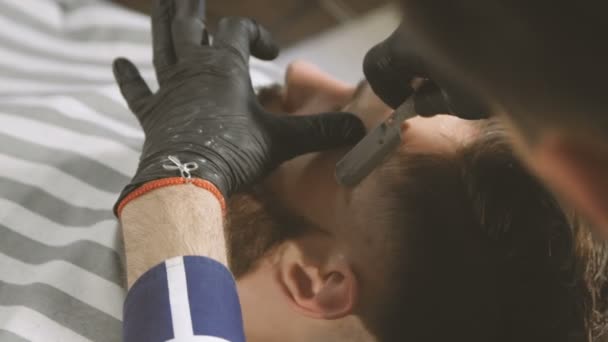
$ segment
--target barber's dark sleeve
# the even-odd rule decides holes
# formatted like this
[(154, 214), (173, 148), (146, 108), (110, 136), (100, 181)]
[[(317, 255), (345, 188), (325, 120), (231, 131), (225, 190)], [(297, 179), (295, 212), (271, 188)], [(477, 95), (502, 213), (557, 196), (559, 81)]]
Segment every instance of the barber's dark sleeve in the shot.
[(209, 258), (196, 256), (186, 256), (171, 259), (159, 264), (139, 278), (129, 291), (124, 306), (123, 337), (125, 342), (190, 341), (244, 342), (243, 321), (235, 281), (229, 270), (223, 265)]

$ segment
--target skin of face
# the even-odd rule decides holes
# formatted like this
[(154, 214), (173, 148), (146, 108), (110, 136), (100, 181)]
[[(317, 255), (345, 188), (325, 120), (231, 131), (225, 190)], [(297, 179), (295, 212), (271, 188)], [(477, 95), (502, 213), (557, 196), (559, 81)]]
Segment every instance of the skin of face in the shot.
[[(282, 165), (265, 181), (263, 187), (273, 194), (272, 199), (282, 207), (300, 217), (314, 228), (305, 234), (283, 242), (264, 255), (252, 270), (237, 279), (248, 341), (305, 341), (374, 340), (359, 318), (386, 288), (381, 276), (384, 272), (381, 261), (390, 257), (383, 245), (388, 237), (382, 220), (375, 220), (369, 198), (379, 197), (375, 193), (377, 179), (372, 174), (355, 188), (345, 188), (338, 185), (334, 175), (335, 164), (349, 149), (342, 149), (300, 156)], [(285, 112), (289, 115), (302, 115), (343, 109), (359, 115), (369, 130), (386, 118), (392, 112), (374, 94), (365, 82), (354, 87), (334, 79), (314, 66), (304, 62), (294, 62), (287, 70), (284, 91), (267, 107), (274, 112)], [(439, 115), (432, 118), (412, 118), (402, 125), (404, 149), (426, 153), (451, 153), (459, 144), (463, 144), (476, 135), (475, 127), (468, 121), (445, 115)]]

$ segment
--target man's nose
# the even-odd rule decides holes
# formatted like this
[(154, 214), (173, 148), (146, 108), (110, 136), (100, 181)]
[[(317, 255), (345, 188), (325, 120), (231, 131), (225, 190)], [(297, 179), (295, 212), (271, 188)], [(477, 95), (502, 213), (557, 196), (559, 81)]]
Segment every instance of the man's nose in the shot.
[(300, 61), (295, 61), (288, 66), (286, 73), (285, 83), (286, 87), (285, 104), (288, 111), (293, 112), (302, 112), (303, 110), (322, 111), (330, 110), (333, 108), (344, 106), (354, 92), (354, 88), (348, 84), (336, 79), (326, 72), (311, 63)]

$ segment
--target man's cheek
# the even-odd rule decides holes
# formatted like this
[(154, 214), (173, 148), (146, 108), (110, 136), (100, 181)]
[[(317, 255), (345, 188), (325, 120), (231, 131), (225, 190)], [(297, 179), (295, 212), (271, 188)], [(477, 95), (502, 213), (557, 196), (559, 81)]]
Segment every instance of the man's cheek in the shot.
[(347, 191), (339, 186), (335, 177), (335, 164), (343, 156), (347, 149), (341, 149), (319, 153), (313, 153), (298, 157), (285, 163), (270, 176), (264, 184), (273, 194), (276, 199), (288, 210), (320, 226), (327, 226), (329, 218), (334, 216), (339, 203), (342, 199), (340, 192)]
[(301, 183), (306, 181), (303, 176), (303, 168), (306, 163), (307, 156), (300, 156), (284, 163), (269, 175), (263, 183), (263, 187), (273, 194), (277, 201), (289, 209), (293, 209), (301, 206), (301, 202), (304, 195), (301, 190)]

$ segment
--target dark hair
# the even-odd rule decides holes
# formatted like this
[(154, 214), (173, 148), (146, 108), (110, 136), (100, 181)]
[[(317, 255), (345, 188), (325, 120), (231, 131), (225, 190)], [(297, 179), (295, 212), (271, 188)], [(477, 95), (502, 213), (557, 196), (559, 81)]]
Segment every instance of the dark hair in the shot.
[(227, 203), (231, 214), (226, 221), (225, 230), (228, 254), (228, 262), (232, 273), (237, 279), (251, 271), (257, 266), (259, 261), (281, 243), (287, 240), (296, 238), (310, 231), (311, 227), (309, 222), (281, 205), (273, 193), (261, 186), (255, 186), (246, 193), (237, 194), (231, 197)]
[(382, 341), (553, 342), (590, 341), (605, 331), (604, 315), (605, 311), (607, 246), (595, 242), (583, 225), (572, 215), (568, 215), (557, 200), (534, 178), (516, 158), (498, 126), (492, 123), (481, 128), (482, 137), (452, 154), (425, 155), (406, 153), (390, 160), (377, 171), (383, 180), (377, 190), (387, 211), (385, 215), (394, 232), (387, 243), (396, 261), (387, 281), (385, 301), (379, 302), (374, 314), (363, 318)]

